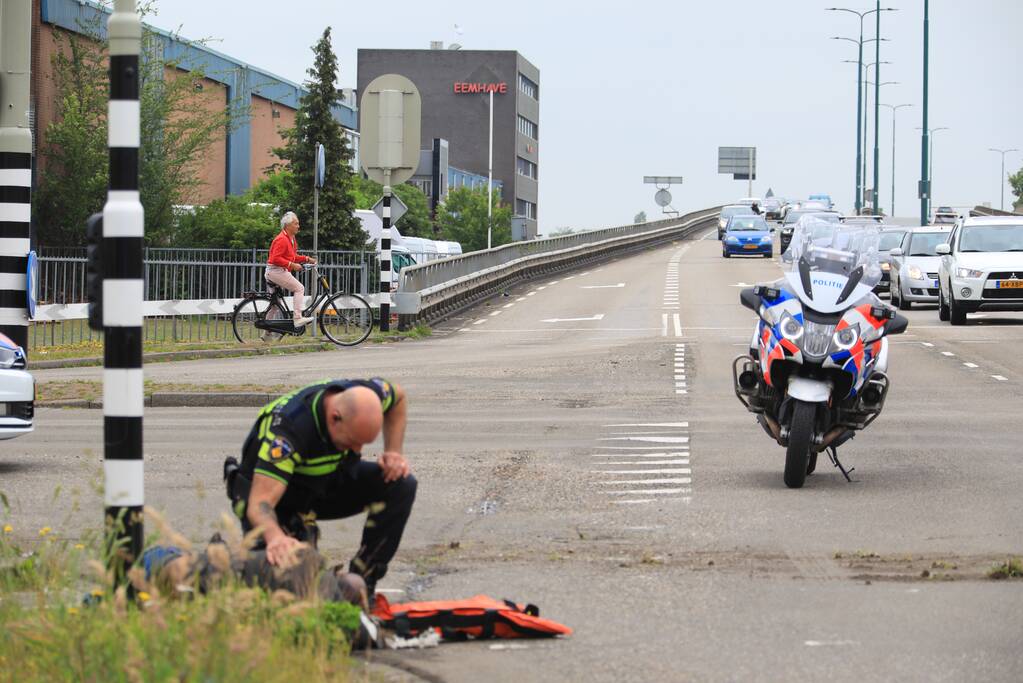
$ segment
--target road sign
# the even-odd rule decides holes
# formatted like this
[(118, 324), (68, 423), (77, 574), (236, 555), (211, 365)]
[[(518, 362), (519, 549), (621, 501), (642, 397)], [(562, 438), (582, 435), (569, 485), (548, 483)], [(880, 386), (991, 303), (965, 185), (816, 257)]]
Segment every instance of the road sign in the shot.
[(385, 185), (394, 186), (411, 178), (419, 164), (421, 131), (421, 96), (415, 85), (406, 77), (395, 74), (387, 74), (375, 78), (365, 89), (360, 100), (360, 156), (363, 169), (370, 179)]
[(748, 179), (751, 174), (755, 180), (756, 172), (756, 147), (718, 147), (718, 172), (733, 174), (736, 179)]
[(665, 189), (659, 189), (655, 194), (655, 202), (658, 206), (663, 207), (667, 206), (671, 203), (672, 197), (671, 193)]
[(322, 143), (317, 145), (316, 162), (316, 170), (315, 174), (316, 178), (316, 185), (318, 188), (322, 188), (324, 184), (325, 170), (325, 151)]
[(669, 186), (675, 184), (683, 184), (683, 177), (679, 176), (644, 176), (643, 184), (651, 184)]
[[(392, 225), (398, 221), (409, 209), (396, 194), (391, 196), (390, 204), (391, 214), (390, 220)], [(372, 208), (373, 212), (383, 220), (383, 209), (384, 201), (382, 197), (376, 202)]]

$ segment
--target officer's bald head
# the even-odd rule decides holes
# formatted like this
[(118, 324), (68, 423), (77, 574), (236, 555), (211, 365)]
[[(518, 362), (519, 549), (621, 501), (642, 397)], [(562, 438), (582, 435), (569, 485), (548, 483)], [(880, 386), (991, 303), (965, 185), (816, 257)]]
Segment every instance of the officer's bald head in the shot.
[(374, 441), (382, 429), (383, 415), (382, 406), (379, 398), (375, 392), (368, 388), (356, 385), (342, 392), (333, 394), (327, 397), (325, 404), (328, 431), (335, 446), (359, 451), (365, 445)]

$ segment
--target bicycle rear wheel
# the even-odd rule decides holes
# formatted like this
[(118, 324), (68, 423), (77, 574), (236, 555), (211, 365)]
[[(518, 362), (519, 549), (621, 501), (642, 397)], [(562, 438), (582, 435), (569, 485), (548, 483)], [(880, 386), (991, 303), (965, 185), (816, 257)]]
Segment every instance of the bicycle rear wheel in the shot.
[(232, 327), (235, 335), (240, 343), (252, 343), (258, 341), (272, 342), (278, 340), (282, 335), (255, 328), (256, 320), (264, 319), (268, 320), (285, 319), (286, 314), (282, 306), (278, 303), (273, 303), (268, 295), (259, 295), (251, 299), (245, 299), (236, 306), (232, 315)]
[(373, 311), (365, 300), (355, 294), (336, 293), (329, 297), (320, 309), (317, 319), (320, 328), (330, 341), (341, 346), (354, 346), (365, 340), (371, 334), (373, 322)]

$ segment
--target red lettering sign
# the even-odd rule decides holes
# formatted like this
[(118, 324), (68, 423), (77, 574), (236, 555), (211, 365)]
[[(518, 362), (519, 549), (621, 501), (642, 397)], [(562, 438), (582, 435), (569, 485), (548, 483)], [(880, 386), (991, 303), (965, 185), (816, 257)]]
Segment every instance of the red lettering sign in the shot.
[(459, 94), (491, 93), (506, 94), (508, 87), (506, 82), (493, 83), (454, 82), (453, 87), (454, 93)]

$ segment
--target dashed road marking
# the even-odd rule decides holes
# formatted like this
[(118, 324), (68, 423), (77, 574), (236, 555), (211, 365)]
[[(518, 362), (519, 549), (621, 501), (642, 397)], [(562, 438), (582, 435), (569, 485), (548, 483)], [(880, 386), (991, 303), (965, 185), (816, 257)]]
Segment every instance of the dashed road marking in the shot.
[(964, 362), (963, 365), (968, 368), (974, 369), (980, 367), (976, 364), (971, 362)]
[(689, 442), (689, 437), (670, 437), (660, 436), (656, 437), (638, 436), (630, 437), (607, 437), (599, 438), (598, 441), (631, 441), (668, 444), (684, 444)]
[(999, 381), (1009, 381), (1007, 380), (1009, 379), (1004, 376), (1000, 375), (992, 375), (991, 377), (996, 380)]
[(603, 425), (605, 427), (659, 427), (688, 428), (690, 424), (687, 422), (669, 422), (665, 423), (622, 423)]
[(947, 351), (943, 351), (942, 353), (941, 351), (941, 355), (948, 357), (954, 357), (955, 353)]
[(486, 318), (482, 319), (481, 319), (474, 322), (473, 325), (479, 325), (484, 323), (488, 321), (487, 320)]

